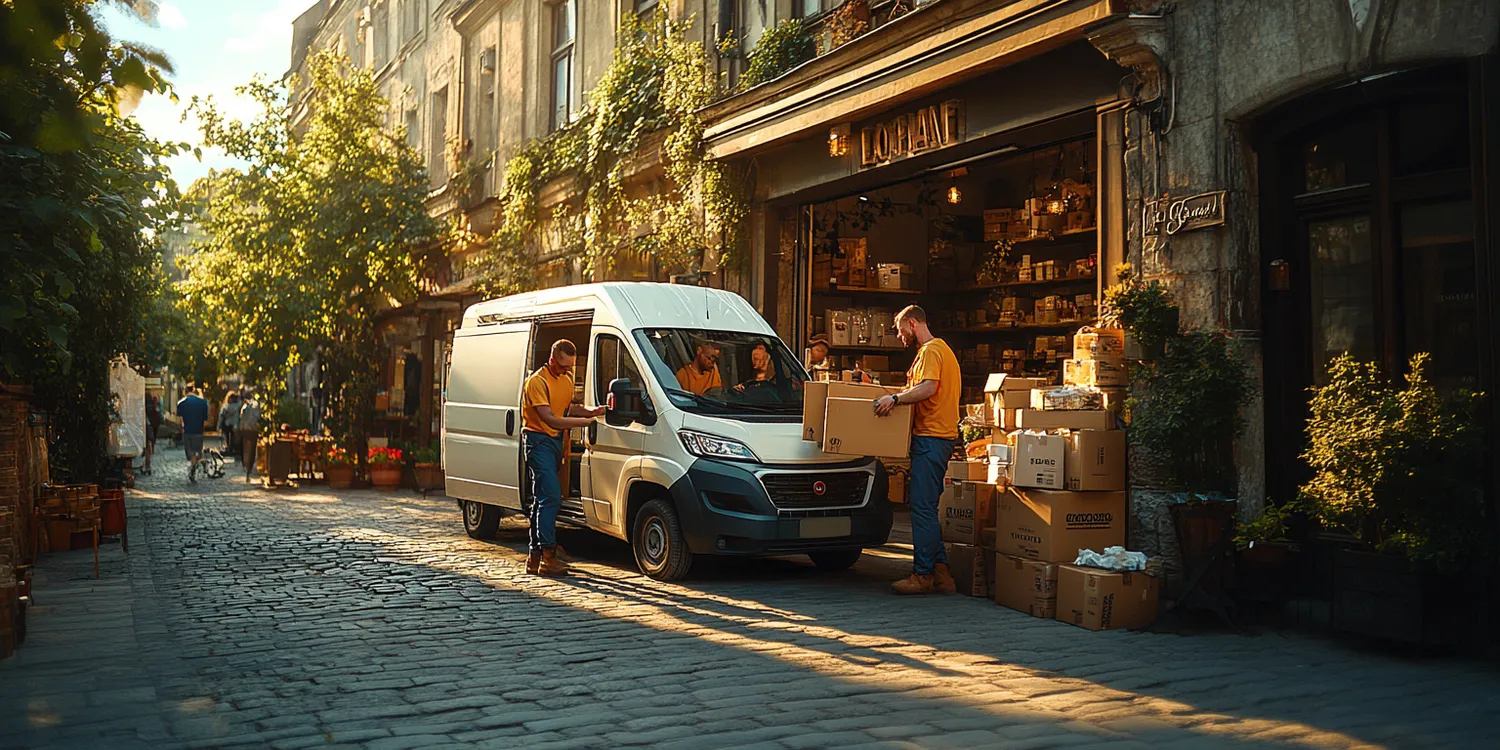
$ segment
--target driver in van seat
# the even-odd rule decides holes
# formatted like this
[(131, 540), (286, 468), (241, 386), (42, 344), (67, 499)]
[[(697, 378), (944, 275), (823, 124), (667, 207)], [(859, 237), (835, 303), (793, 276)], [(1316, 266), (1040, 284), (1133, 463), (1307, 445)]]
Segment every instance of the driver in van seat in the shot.
[(708, 341), (697, 343), (694, 359), (675, 372), (676, 380), (684, 390), (697, 395), (702, 395), (711, 390), (724, 388), (717, 362), (720, 355), (720, 347)]
[(574, 384), (572, 373), (576, 359), (576, 346), (567, 339), (558, 339), (551, 347), (548, 363), (529, 376), (525, 383), (522, 403), (525, 462), (531, 490), (529, 555), (526, 568), (529, 574), (556, 577), (567, 576), (568, 566), (560, 556), (555, 533), (556, 520), (562, 499), (559, 472), (563, 457), (563, 430), (588, 426), (594, 418), (604, 414), (604, 408), (572, 407)]
[(766, 343), (756, 343), (753, 347), (751, 353), (751, 361), (752, 377), (744, 382), (735, 386), (734, 390), (741, 393), (756, 388), (779, 385), (779, 380), (775, 375), (773, 362), (769, 347)]

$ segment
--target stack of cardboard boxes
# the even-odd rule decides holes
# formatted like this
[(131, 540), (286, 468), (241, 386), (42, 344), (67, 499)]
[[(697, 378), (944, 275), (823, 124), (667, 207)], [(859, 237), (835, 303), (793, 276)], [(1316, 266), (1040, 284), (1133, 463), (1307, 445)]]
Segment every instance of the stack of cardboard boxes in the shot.
[(804, 386), (804, 402), (802, 439), (816, 443), (826, 453), (889, 458), (906, 458), (909, 453), (912, 418), (912, 405), (898, 405), (890, 415), (881, 418), (874, 413), (873, 401), (885, 394), (899, 392), (900, 388), (866, 384), (839, 382), (806, 382)]

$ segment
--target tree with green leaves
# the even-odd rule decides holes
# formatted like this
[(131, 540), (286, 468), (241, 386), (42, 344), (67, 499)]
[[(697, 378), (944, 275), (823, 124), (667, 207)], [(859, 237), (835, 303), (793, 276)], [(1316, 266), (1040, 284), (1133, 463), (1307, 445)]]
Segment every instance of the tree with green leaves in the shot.
[[(182, 147), (153, 141), (120, 112), (147, 92), (171, 94), (164, 76), (171, 68), (160, 52), (111, 39), (94, 16), (101, 3), (88, 0), (6, 0), (0, 3), (0, 380), (34, 386), (40, 407), (53, 414), (52, 465), (60, 478), (92, 479), (103, 466), (110, 409), (108, 364), (121, 353), (142, 364), (151, 334), (146, 318), (157, 290), (160, 255), (154, 236), (173, 221), (177, 192), (162, 161)], [(156, 5), (148, 0), (107, 2), (150, 23)]]
[(346, 59), (326, 51), (311, 59), (306, 80), (270, 83), (258, 79), (238, 90), (260, 104), (259, 114), (247, 123), (227, 118), (211, 99), (192, 103), (190, 110), (199, 117), (205, 145), (220, 147), (249, 166), (216, 174), (206, 214), (207, 243), (183, 261), (188, 277), (179, 286), (185, 311), (211, 315), (209, 348), (226, 366), (268, 383), (280, 382), (290, 365), (317, 355), (324, 361), (325, 387), (335, 412), (329, 425), (361, 456), (373, 407), (381, 354), (375, 332), (376, 316), (383, 310), (415, 300), (419, 280), (444, 248), (445, 228), (425, 212), (428, 180), (419, 155), (407, 144), (404, 133), (383, 129), (387, 106), (369, 72), (350, 66)]

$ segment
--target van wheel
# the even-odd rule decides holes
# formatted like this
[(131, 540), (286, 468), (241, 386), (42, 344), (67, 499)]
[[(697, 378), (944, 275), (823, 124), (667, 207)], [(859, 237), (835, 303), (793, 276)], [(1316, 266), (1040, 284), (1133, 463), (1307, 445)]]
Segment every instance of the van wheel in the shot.
[(813, 552), (808, 555), (815, 566), (822, 571), (834, 572), (846, 570), (856, 564), (862, 554), (861, 548), (851, 550), (838, 550)]
[(495, 538), (501, 517), (501, 511), (499, 507), (473, 501), (463, 501), (463, 517), (465, 529), (471, 538), (482, 540), (491, 540)]
[(654, 499), (643, 505), (636, 517), (631, 542), (639, 568), (651, 578), (663, 581), (680, 580), (686, 576), (692, 564), (692, 554), (687, 550), (676, 512), (669, 502), (661, 499)]

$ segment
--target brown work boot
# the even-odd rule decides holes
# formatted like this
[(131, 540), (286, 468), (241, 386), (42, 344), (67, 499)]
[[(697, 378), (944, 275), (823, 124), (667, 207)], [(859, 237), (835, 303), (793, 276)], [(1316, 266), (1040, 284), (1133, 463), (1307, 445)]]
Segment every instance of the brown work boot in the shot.
[(934, 577), (929, 574), (913, 574), (906, 578), (895, 582), (891, 586), (892, 593), (899, 595), (912, 595), (929, 594), (934, 592)]
[(529, 551), (526, 566), (526, 570), (528, 574), (537, 575), (542, 558), (542, 552), (538, 549), (533, 549)]
[(553, 548), (557, 559), (565, 564), (574, 562), (574, 558), (569, 554), (561, 544), (556, 544)]
[(933, 576), (933, 582), (934, 590), (939, 593), (957, 593), (957, 588), (956, 582), (951, 573), (950, 568), (948, 564), (944, 562), (940, 562), (935, 564)]
[(536, 574), (546, 577), (565, 577), (569, 572), (567, 564), (556, 558), (556, 547), (545, 547), (541, 553), (541, 560)]

